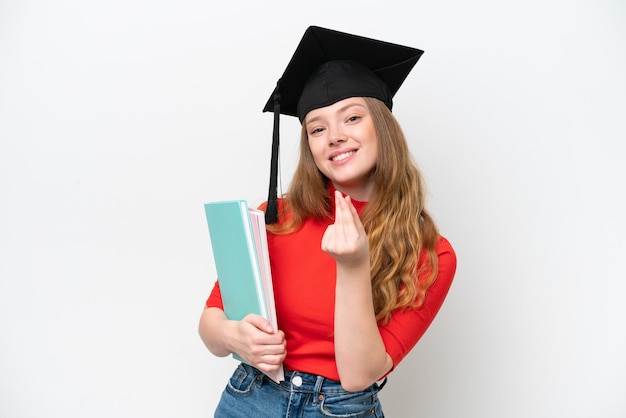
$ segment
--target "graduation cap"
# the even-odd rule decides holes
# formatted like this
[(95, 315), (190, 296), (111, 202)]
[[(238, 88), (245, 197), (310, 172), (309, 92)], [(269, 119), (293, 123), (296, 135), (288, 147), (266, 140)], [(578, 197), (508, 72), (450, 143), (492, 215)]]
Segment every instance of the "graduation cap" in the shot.
[(266, 210), (266, 224), (276, 223), (277, 219), (277, 189), (279, 130), (279, 115), (297, 116), (301, 123), (309, 111), (330, 105), (349, 97), (371, 97), (381, 100), (391, 111), (393, 104), (392, 99), (424, 51), (418, 49), (314, 26), (310, 26), (305, 32), (283, 75), (279, 80), (274, 91), (262, 111), (274, 113), (274, 122), (268, 203)]

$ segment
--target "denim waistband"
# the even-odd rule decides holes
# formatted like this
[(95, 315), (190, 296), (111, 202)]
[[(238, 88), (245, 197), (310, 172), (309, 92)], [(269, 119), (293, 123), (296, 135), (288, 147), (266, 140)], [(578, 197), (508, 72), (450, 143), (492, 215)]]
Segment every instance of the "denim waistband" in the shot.
[[(285, 370), (285, 381), (281, 382), (280, 386), (289, 390), (314, 393), (325, 393), (332, 394), (348, 392), (342, 387), (340, 382), (326, 377), (299, 371)], [(385, 378), (380, 382), (375, 383), (363, 390), (363, 392), (372, 391), (379, 392), (386, 383), (387, 379)]]
[(337, 393), (344, 392), (340, 382), (322, 376), (298, 371), (285, 370), (285, 381), (283, 384), (296, 390), (301, 391), (308, 391), (318, 393)]

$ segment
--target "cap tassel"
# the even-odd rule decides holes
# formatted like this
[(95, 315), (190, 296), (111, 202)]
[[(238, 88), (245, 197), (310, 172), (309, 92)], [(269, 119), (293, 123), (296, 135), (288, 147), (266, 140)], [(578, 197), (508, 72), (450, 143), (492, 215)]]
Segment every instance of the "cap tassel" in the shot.
[(274, 110), (273, 108), (274, 118), (273, 133), (271, 159), (270, 174), (270, 181), (267, 206), (265, 213), (265, 224), (271, 224), (276, 223), (278, 219), (277, 187), (278, 169), (279, 134), (280, 101), (280, 96), (279, 89), (277, 84), (274, 95)]

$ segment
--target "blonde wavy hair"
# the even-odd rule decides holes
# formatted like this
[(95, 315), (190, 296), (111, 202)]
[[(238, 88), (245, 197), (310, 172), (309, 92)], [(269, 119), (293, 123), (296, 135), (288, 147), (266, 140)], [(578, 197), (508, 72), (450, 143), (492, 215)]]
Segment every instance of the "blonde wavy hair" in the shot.
[[(373, 196), (361, 214), (361, 220), (367, 233), (370, 247), (371, 281), (376, 319), (382, 323), (388, 322), (394, 309), (418, 308), (424, 303), (426, 292), (436, 279), (438, 271), (438, 261), (435, 248), (439, 235), (434, 221), (425, 208), (425, 191), (422, 175), (411, 157), (406, 139), (398, 122), (391, 112), (381, 101), (371, 98), (364, 98), (372, 116), (379, 143), (378, 161), (371, 174), (375, 184)], [(300, 145), (300, 158), (288, 191), (279, 211), (280, 222), (267, 226), (270, 233), (285, 234), (297, 230), (307, 218), (332, 219), (331, 207), (327, 185), (328, 180), (316, 166), (308, 145), (307, 124), (303, 122)], [(427, 256), (419, 263), (422, 250)], [(283, 215), (289, 211), (288, 219)]]

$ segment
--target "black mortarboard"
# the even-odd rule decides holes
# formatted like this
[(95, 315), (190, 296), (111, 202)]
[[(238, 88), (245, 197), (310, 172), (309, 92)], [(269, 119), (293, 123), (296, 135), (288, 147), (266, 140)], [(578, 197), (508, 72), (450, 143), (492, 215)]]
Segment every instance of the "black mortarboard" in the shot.
[(277, 186), (279, 131), (279, 114), (297, 116), (301, 122), (309, 111), (330, 105), (338, 101), (351, 97), (372, 97), (383, 101), (391, 110), (393, 97), (423, 52), (418, 49), (314, 26), (310, 26), (305, 32), (283, 75), (279, 80), (273, 93), (262, 111), (274, 112), (274, 127), (271, 162), (270, 187), (266, 212), (266, 223), (271, 224), (277, 221)]

